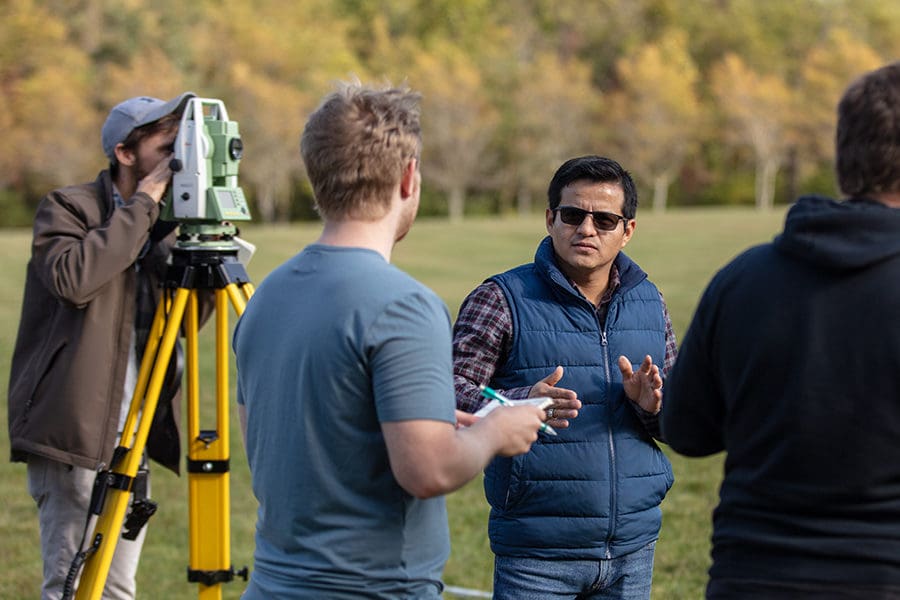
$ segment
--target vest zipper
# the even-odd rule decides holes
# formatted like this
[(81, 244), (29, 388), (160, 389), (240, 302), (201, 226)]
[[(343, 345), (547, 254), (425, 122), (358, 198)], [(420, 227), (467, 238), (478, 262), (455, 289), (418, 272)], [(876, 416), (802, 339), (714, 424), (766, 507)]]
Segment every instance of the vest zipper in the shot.
[(611, 393), (611, 372), (607, 333), (605, 327), (601, 325), (600, 330), (603, 353), (607, 392), (607, 427), (610, 468), (610, 488), (609, 492), (610, 504), (610, 519), (606, 541), (606, 559), (611, 559), (611, 553), (610, 548), (615, 529), (615, 521), (617, 517), (616, 470), (616, 452), (614, 443), (612, 426), (613, 412)]

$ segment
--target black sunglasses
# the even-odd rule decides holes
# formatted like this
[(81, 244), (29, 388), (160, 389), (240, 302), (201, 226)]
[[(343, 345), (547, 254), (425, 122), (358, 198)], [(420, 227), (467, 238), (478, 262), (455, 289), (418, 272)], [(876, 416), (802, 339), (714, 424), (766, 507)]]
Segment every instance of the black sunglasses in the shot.
[(578, 226), (582, 224), (586, 216), (591, 215), (594, 227), (598, 230), (607, 231), (611, 231), (615, 229), (620, 221), (627, 222), (625, 217), (617, 214), (603, 211), (589, 211), (579, 208), (571, 206), (561, 206), (552, 210), (559, 214), (560, 220), (567, 225)]

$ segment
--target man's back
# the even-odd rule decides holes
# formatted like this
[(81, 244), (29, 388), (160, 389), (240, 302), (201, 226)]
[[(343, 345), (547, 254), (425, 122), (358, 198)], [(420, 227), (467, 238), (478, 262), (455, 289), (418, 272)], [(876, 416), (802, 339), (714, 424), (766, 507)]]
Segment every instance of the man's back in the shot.
[(450, 550), (443, 497), (417, 501), (398, 485), (391, 471), (380, 422), (416, 419), (455, 422), (451, 380), (449, 318), (442, 302), (429, 290), (389, 264), (373, 250), (312, 245), (276, 270), (261, 284), (234, 332), (239, 376), (239, 399), (247, 408), (247, 450), (260, 509), (257, 530), (256, 573), (249, 589), (260, 597), (290, 592), (296, 597), (357, 597), (364, 592), (376, 597), (411, 597), (438, 590), (441, 570)]
[(803, 198), (790, 210), (785, 232), (772, 244), (751, 249), (716, 276), (703, 298), (667, 386), (667, 403), (663, 417), (664, 433), (674, 449), (694, 456), (727, 450), (726, 475), (714, 524), (713, 578), (752, 578), (794, 581), (900, 584), (900, 466), (894, 458), (900, 434), (900, 334), (895, 322), (900, 295), (900, 211), (869, 201), (834, 202), (820, 198)]

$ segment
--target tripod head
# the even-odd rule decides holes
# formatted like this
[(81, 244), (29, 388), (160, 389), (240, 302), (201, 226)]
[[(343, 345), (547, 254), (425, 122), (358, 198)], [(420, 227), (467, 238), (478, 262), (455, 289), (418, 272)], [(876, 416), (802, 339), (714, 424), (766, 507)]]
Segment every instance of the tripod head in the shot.
[(224, 104), (221, 100), (196, 97), (189, 99), (182, 114), (179, 130), (175, 140), (174, 156), (170, 164), (174, 175), (160, 219), (179, 222), (180, 227), (179, 246), (210, 248), (234, 248), (237, 229), (232, 222), (251, 220), (250, 212), (243, 192), (238, 183), (238, 167), (243, 154), (243, 143), (239, 134), (237, 122), (229, 120)]

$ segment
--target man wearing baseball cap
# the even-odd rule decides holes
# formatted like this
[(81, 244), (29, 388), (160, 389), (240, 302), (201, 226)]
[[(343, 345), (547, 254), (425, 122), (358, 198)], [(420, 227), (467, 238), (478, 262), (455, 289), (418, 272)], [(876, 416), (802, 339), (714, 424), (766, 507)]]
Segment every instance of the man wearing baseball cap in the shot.
[[(102, 129), (102, 147), (111, 164), (94, 182), (57, 189), (41, 200), (34, 219), (32, 253), (27, 269), (22, 313), (11, 367), (8, 400), (11, 460), (27, 462), (28, 488), (38, 507), (43, 565), (42, 599), (60, 597), (72, 560), (84, 541), (89, 500), (98, 467), (108, 468), (129, 407), (146, 338), (170, 251), (175, 242), (174, 224), (158, 223), (161, 201), (172, 176), (169, 165), (182, 110), (193, 93), (184, 93), (168, 102), (150, 97), (132, 97), (113, 108)], [(160, 401), (147, 444), (147, 455), (177, 472), (179, 452), (177, 395), (167, 402)], [(137, 563), (145, 530), (134, 540), (119, 539), (103, 598), (134, 598)], [(135, 497), (144, 497), (146, 487), (138, 476), (132, 489)]]

